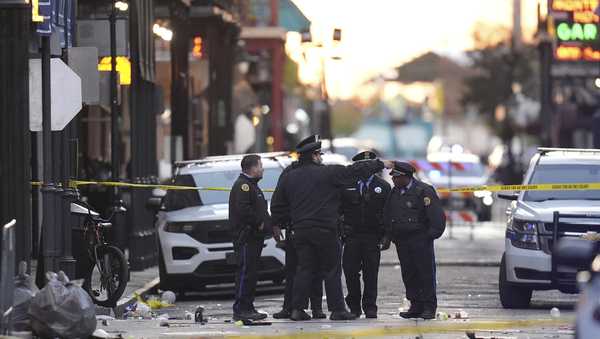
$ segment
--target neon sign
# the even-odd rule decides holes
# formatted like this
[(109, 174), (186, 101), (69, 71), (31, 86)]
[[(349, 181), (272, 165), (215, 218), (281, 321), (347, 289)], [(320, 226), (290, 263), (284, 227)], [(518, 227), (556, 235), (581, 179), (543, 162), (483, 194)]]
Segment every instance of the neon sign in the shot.
[(600, 61), (600, 35), (599, 28), (600, 18), (595, 12), (596, 8), (600, 5), (600, 0), (549, 0), (550, 15), (549, 22), (553, 23), (550, 32), (554, 32), (556, 39), (554, 50), (554, 60), (560, 62), (594, 62), (596, 63)]
[(556, 31), (558, 38), (562, 41), (595, 41), (598, 37), (598, 29), (597, 25), (593, 24), (585, 24), (575, 23), (570, 25), (564, 21), (557, 26)]

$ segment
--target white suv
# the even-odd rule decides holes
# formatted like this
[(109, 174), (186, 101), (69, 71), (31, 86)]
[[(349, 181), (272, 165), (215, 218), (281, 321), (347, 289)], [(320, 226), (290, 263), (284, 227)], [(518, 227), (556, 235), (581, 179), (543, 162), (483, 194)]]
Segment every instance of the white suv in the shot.
[[(228, 191), (196, 191), (170, 190), (163, 199), (162, 205), (165, 210), (158, 212), (157, 221), (159, 244), (159, 271), (161, 288), (183, 292), (187, 290), (201, 289), (210, 284), (235, 282), (236, 263), (233, 259), (233, 232), (228, 221)], [(208, 157), (201, 160), (180, 162), (174, 179), (176, 185), (203, 187), (219, 187), (230, 188), (241, 172), (240, 163), (243, 155)], [(284, 277), (285, 252), (276, 246), (276, 242), (271, 236), (267, 236), (258, 268), (259, 281), (272, 281), (277, 284), (282, 284)], [(277, 181), (285, 166), (292, 162), (286, 153), (267, 153), (261, 155), (265, 175), (258, 185), (264, 189), (274, 189)], [(265, 197), (270, 204), (271, 193), (265, 191)]]
[[(557, 240), (563, 237), (581, 237), (589, 232), (600, 232), (600, 190), (553, 190), (551, 191), (528, 191), (507, 195), (499, 194), (501, 198), (513, 200), (507, 210), (508, 217), (506, 234), (505, 251), (501, 261), (499, 277), (499, 292), (502, 305), (506, 308), (527, 308), (530, 303), (533, 290), (544, 290), (557, 289), (566, 293), (577, 293), (575, 277), (578, 270), (556, 265), (552, 257), (553, 247)], [(555, 149), (541, 148), (532, 159), (524, 180), (524, 184), (600, 183), (600, 150)]]

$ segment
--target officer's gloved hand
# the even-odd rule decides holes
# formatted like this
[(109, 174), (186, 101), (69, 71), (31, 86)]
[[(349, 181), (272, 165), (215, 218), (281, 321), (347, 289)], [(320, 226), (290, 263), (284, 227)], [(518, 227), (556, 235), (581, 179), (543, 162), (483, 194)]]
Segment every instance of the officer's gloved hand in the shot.
[(390, 248), (391, 244), (391, 240), (389, 237), (385, 236), (384, 236), (381, 241), (380, 244), (380, 248), (382, 251), (387, 250)]

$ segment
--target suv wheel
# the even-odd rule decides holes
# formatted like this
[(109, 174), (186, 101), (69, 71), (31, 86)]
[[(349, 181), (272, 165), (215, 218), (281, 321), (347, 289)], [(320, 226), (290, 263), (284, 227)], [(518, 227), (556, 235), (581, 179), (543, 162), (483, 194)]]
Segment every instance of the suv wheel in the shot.
[(170, 290), (172, 290), (172, 287), (169, 281), (168, 274), (167, 274), (163, 256), (162, 249), (159, 242), (158, 246), (159, 250), (158, 264), (160, 284), (159, 285), (161, 290), (165, 291)]
[(500, 300), (503, 307), (509, 309), (529, 308), (532, 295), (532, 290), (527, 288), (516, 286), (511, 284), (507, 281), (505, 257), (504, 253), (500, 264), (499, 281), (499, 290)]

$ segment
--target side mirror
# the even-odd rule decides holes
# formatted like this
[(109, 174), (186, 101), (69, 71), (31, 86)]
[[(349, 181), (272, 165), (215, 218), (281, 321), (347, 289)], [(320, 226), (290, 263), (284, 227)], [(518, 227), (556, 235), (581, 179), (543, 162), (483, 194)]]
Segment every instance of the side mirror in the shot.
[(591, 262), (597, 254), (597, 242), (574, 238), (563, 238), (554, 247), (553, 255), (556, 263), (562, 265), (573, 267), (582, 267), (589, 266)]
[(504, 193), (500, 193), (497, 195), (499, 199), (514, 201), (518, 200), (519, 194), (520, 193), (515, 192), (513, 193), (508, 194)]
[(162, 198), (160, 197), (152, 197), (150, 198), (149, 198), (146, 204), (146, 208), (151, 209), (149, 210), (157, 211), (161, 210), (162, 206)]

